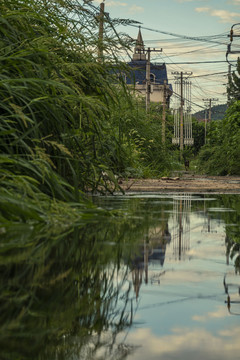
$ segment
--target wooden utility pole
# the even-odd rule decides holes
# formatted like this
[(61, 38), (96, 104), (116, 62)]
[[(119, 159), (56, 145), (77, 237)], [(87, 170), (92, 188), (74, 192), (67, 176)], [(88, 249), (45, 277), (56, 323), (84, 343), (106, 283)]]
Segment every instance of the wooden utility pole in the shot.
[(164, 80), (163, 97), (163, 102), (162, 119), (162, 143), (165, 144), (165, 136), (166, 120), (166, 92), (167, 88), (166, 84), (166, 80)]
[(151, 87), (150, 78), (150, 57), (151, 51), (149, 47), (147, 51), (147, 55), (146, 72), (146, 112), (148, 112), (148, 110), (150, 102)]
[(204, 139), (205, 139), (204, 143), (206, 144), (207, 138), (207, 109), (205, 109), (205, 117), (204, 121), (205, 125), (205, 132)]
[(162, 52), (162, 49), (156, 50), (158, 49), (152, 48), (154, 49), (148, 48), (147, 50), (147, 54), (146, 71), (146, 112), (148, 112), (150, 103), (151, 86), (150, 75), (150, 62), (151, 52)]
[(181, 81), (180, 88), (180, 120), (180, 149), (181, 155), (184, 147), (183, 138), (183, 109), (184, 105), (183, 92), (183, 72), (181, 72), (180, 77), (180, 83)]
[[(228, 71), (228, 85), (230, 85), (230, 81), (232, 74), (231, 66), (232, 66), (229, 62)], [(227, 104), (229, 107), (231, 98), (230, 96), (230, 92), (228, 90), (227, 99)]]
[(104, 21), (104, 17), (105, 5), (103, 1), (100, 5), (99, 22), (99, 31), (98, 48), (98, 55), (99, 61), (102, 61), (103, 57), (103, 39)]
[(203, 99), (203, 101), (208, 102), (209, 102), (209, 115), (208, 120), (209, 124), (211, 122), (212, 114), (212, 103), (217, 101), (220, 99), (210, 98), (208, 99)]

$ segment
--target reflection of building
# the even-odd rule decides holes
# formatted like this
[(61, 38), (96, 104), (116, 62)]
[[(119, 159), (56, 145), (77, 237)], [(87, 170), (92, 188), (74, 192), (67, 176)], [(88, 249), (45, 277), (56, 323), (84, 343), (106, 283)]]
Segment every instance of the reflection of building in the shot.
[[(171, 235), (168, 229), (168, 224), (164, 224), (164, 227), (156, 229), (151, 229), (149, 233), (148, 238), (144, 242), (139, 248), (139, 253), (133, 258), (132, 263), (132, 280), (136, 297), (138, 298), (141, 285), (143, 280), (147, 284), (149, 281), (149, 265), (159, 265), (162, 267), (164, 263), (167, 244), (171, 242)], [(153, 283), (157, 282), (159, 285), (160, 281), (160, 278), (163, 273), (159, 273), (155, 274), (150, 274), (150, 282)]]
[(190, 248), (190, 223), (191, 201), (191, 195), (185, 194), (178, 199), (174, 199), (173, 212), (173, 234), (172, 238), (173, 244), (173, 251), (175, 258), (182, 259), (186, 253)]
[[(146, 93), (146, 72), (147, 58), (147, 54), (142, 37), (141, 30), (139, 29), (138, 37), (136, 43), (132, 60), (128, 64), (132, 70), (130, 71), (130, 75), (127, 79), (127, 84), (133, 84), (136, 92), (145, 97)], [(165, 63), (157, 64), (150, 63), (150, 84), (151, 82), (150, 91), (150, 101), (157, 103), (164, 103), (164, 97), (165, 95), (167, 105), (169, 105), (170, 96), (172, 95), (172, 87), (168, 83), (167, 72)], [(166, 86), (164, 91), (164, 81)]]

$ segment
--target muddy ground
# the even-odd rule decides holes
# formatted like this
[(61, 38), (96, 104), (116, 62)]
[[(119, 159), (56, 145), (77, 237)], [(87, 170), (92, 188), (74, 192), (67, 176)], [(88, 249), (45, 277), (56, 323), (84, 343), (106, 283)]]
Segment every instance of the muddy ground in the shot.
[(240, 194), (240, 176), (214, 176), (198, 175), (187, 172), (183, 172), (180, 176), (165, 177), (158, 179), (130, 179), (123, 181), (120, 185), (126, 193), (131, 192), (177, 192), (200, 193), (231, 193)]

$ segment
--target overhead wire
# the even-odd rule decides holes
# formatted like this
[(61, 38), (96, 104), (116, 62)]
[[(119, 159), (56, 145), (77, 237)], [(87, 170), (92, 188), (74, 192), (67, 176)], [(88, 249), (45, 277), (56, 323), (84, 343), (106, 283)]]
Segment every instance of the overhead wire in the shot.
[[(223, 43), (218, 41), (214, 41), (215, 37), (214, 35), (206, 36), (202, 36), (198, 37), (183, 35), (165, 31), (155, 29), (147, 27), (145, 27), (141, 25), (141, 29), (147, 30), (153, 32), (170, 35), (174, 37), (185, 39), (188, 39), (201, 42), (206, 42), (218, 44), (225, 45), (227, 45), (227, 43)], [(137, 27), (139, 28), (139, 25), (131, 24), (128, 26)]]

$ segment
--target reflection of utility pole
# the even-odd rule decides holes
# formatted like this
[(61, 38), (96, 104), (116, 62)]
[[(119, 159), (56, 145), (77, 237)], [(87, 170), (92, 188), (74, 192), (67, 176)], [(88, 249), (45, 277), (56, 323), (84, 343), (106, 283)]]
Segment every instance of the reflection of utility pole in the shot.
[(147, 51), (147, 55), (146, 72), (146, 111), (147, 113), (149, 109), (150, 99), (151, 90), (150, 73), (150, 62), (151, 52), (162, 52), (162, 49), (156, 50), (158, 49), (152, 48), (154, 49), (148, 48)]
[(105, 5), (103, 1), (100, 5), (99, 22), (99, 34), (98, 55), (99, 61), (102, 61), (103, 55), (103, 39), (104, 21), (104, 17)]
[(205, 142), (204, 143), (206, 144), (207, 139), (206, 141), (207, 137), (207, 109), (205, 109), (205, 117), (204, 121), (205, 125), (205, 134), (204, 139), (205, 137)]
[(211, 122), (212, 114), (212, 103), (215, 102), (216, 102), (220, 99), (210, 98), (208, 99), (203, 99), (203, 101), (208, 102), (209, 102), (209, 115), (208, 120), (209, 124)]
[(173, 221), (174, 219), (173, 242), (173, 251), (175, 258), (180, 261), (185, 257), (186, 253), (190, 248), (190, 224), (191, 202), (191, 194), (184, 194), (183, 197), (174, 201), (173, 210), (174, 216)]
[(148, 243), (147, 245), (145, 240), (144, 242), (144, 262), (145, 278), (145, 283), (148, 284), (148, 264), (149, 252)]
[(183, 231), (182, 220), (182, 199), (180, 199), (179, 212), (179, 260), (181, 260), (182, 244), (182, 235)]

